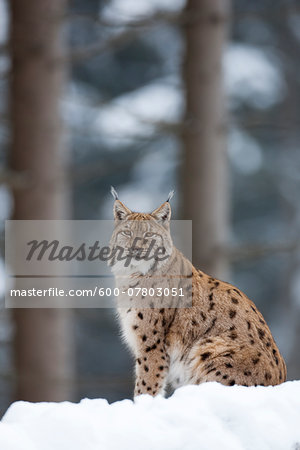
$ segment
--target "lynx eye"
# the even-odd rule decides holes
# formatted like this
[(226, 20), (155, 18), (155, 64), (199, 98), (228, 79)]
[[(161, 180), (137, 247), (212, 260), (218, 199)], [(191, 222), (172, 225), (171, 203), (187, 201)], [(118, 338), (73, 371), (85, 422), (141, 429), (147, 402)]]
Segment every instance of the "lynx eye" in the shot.
[(132, 232), (129, 230), (123, 230), (122, 233), (123, 235), (130, 236), (132, 235)]
[(144, 235), (145, 238), (150, 237), (148, 238), (155, 236), (156, 234), (157, 233), (150, 232), (146, 232)]

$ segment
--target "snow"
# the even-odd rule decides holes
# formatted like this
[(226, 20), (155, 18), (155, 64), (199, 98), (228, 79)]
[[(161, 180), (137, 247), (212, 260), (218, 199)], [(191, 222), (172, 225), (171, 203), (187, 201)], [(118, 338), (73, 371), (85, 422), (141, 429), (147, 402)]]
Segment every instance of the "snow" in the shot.
[(279, 65), (276, 60), (275, 56), (252, 45), (240, 44), (231, 44), (226, 51), (224, 58), (225, 86), (229, 97), (233, 105), (243, 102), (254, 108), (263, 109), (270, 107), (282, 100), (285, 91), (285, 87), (282, 74)]
[(104, 399), (84, 399), (78, 404), (68, 402), (58, 403), (37, 403), (17, 402), (11, 405), (0, 423), (0, 450), (94, 450), (98, 449), (109, 450), (141, 450), (155, 449), (190, 450), (228, 450), (256, 449), (263, 450), (295, 450), (300, 448), (300, 380), (273, 387), (243, 387), (239, 386), (227, 387), (217, 383), (206, 383), (199, 386), (188, 386), (178, 389), (168, 400), (160, 396), (155, 398), (145, 395), (138, 397), (135, 402), (126, 400), (110, 404)]
[(161, 121), (165, 123), (172, 123), (179, 120), (183, 110), (183, 103), (182, 94), (176, 77), (169, 77), (161, 78), (152, 83), (128, 93), (121, 95), (109, 103), (104, 103), (100, 105), (93, 105), (89, 100), (85, 89), (81, 95), (79, 90), (72, 88), (63, 102), (63, 111), (64, 117), (70, 127), (81, 127), (93, 134), (98, 136), (107, 145), (118, 146), (127, 145), (128, 141), (133, 142), (138, 138), (148, 138), (152, 136), (155, 130), (155, 124)]
[(256, 140), (245, 131), (236, 127), (232, 127), (229, 133), (229, 138), (228, 151), (231, 162), (236, 169), (238, 171), (244, 175), (253, 175), (263, 167), (263, 153), (261, 148)]
[[(129, 142), (134, 142), (138, 138), (151, 138), (156, 129), (155, 124), (161, 122), (168, 124), (180, 121), (184, 108), (184, 103), (179, 79), (174, 75), (169, 75), (158, 79), (131, 92), (123, 94), (107, 104), (95, 105), (90, 101), (90, 97), (84, 89), (81, 96), (80, 91), (72, 90), (64, 102), (64, 115), (70, 126), (83, 127), (109, 145), (113, 147), (117, 144), (126, 148)], [(261, 109), (268, 108), (279, 102), (284, 94), (285, 87), (282, 75), (275, 58), (256, 47), (243, 44), (233, 44), (228, 47), (224, 57), (224, 74), (226, 91), (230, 99), (231, 107), (235, 108), (242, 103), (255, 108)], [(250, 164), (252, 172), (256, 172), (261, 165), (261, 153), (256, 143), (247, 139), (247, 144), (251, 149), (248, 164), (241, 162), (241, 171)], [(235, 133), (235, 142), (240, 141), (241, 133)]]
[(118, 19), (118, 21), (124, 20), (126, 21), (140, 18), (141, 16), (145, 16), (149, 14), (153, 14), (159, 11), (178, 11), (182, 9), (185, 4), (185, 0), (138, 0), (140, 1), (132, 0), (112, 0), (103, 8), (102, 13), (102, 18), (109, 20), (114, 20)]
[(132, 137), (134, 139), (138, 136), (152, 136), (155, 129), (155, 123), (160, 121), (165, 122), (173, 122), (179, 119), (183, 109), (181, 92), (173, 81), (173, 77), (166, 77), (149, 84), (130, 93), (120, 96), (109, 104), (101, 108), (98, 113), (95, 125), (100, 135), (105, 136), (107, 145), (111, 142), (115, 144), (118, 139), (121, 145), (124, 139)]

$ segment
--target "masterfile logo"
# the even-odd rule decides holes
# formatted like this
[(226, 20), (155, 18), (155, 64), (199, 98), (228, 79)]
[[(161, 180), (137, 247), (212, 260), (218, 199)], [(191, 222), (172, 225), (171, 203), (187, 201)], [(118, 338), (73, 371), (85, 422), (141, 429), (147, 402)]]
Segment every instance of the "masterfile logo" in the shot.
[[(77, 221), (45, 220), (29, 221), (22, 220), (18, 221), (6, 221), (5, 236), (6, 296), (5, 301), (6, 307), (11, 308), (62, 307), (67, 308), (103, 308), (115, 306), (115, 298), (124, 293), (116, 291), (115, 280), (110, 267), (116, 261), (126, 267), (139, 260), (149, 261), (154, 263), (166, 260), (169, 256), (165, 248), (158, 246), (154, 238), (143, 240), (139, 237), (134, 239), (130, 248), (123, 248), (119, 246), (111, 247), (110, 242), (114, 227), (114, 221), (110, 220), (88, 221)], [(173, 243), (190, 259), (192, 258), (191, 221), (171, 221)], [(184, 295), (180, 291), (172, 290), (172, 282), (166, 284), (166, 280), (159, 284), (156, 279), (156, 288), (148, 291), (146, 296), (156, 298), (172, 296), (180, 297)], [(137, 293), (133, 290), (130, 294), (133, 298)]]

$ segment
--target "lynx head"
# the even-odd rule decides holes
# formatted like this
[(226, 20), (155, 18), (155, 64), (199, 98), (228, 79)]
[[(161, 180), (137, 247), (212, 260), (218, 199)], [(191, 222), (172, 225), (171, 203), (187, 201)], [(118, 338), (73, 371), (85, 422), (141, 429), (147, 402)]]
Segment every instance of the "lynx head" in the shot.
[(174, 192), (170, 193), (166, 201), (156, 209), (150, 213), (145, 213), (133, 212), (120, 201), (113, 187), (111, 191), (115, 199), (113, 210), (115, 222), (114, 230), (110, 242), (110, 246), (115, 255), (110, 261), (113, 273), (127, 275), (138, 272), (144, 275), (152, 269), (158, 269), (167, 261), (173, 250), (173, 245), (170, 233), (170, 228), (171, 208), (169, 202)]

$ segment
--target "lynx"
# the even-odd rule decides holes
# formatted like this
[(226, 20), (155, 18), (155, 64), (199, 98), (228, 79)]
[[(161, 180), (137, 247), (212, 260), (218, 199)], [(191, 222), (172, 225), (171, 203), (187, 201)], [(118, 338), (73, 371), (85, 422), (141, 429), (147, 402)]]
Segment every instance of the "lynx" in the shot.
[[(128, 298), (129, 305), (122, 304), (122, 295), (118, 299), (118, 312), (124, 339), (134, 355), (136, 376), (134, 395), (147, 394), (154, 396), (164, 393), (167, 385), (177, 388), (182, 385), (216, 381), (228, 386), (238, 385), (249, 386), (280, 384), (286, 380), (286, 366), (269, 329), (262, 315), (251, 300), (242, 292), (234, 286), (214, 278), (193, 267), (191, 263), (173, 244), (170, 232), (171, 209), (170, 204), (171, 194), (163, 204), (151, 213), (143, 213), (133, 212), (119, 200), (116, 191), (111, 189), (115, 198), (114, 207), (115, 225), (110, 245), (124, 248), (130, 254), (135, 236), (139, 236), (142, 241), (140, 257), (132, 259), (126, 268), (122, 261), (112, 260), (110, 264), (121, 293), (130, 287), (140, 287), (140, 294), (134, 298)], [(190, 284), (192, 307), (178, 308), (178, 297), (171, 297), (171, 302), (166, 306), (162, 298), (146, 297), (150, 287), (157, 288), (157, 280), (172, 280), (172, 274), (180, 273), (181, 277), (171, 285), (178, 287), (186, 279)], [(155, 237), (156, 247), (163, 246), (169, 258), (144, 260), (141, 256), (146, 252), (149, 239)]]

